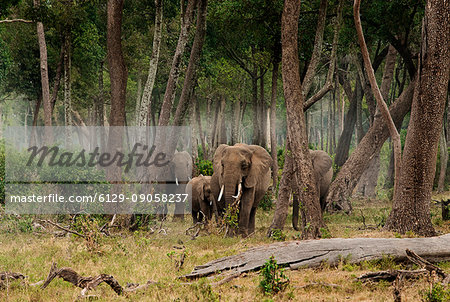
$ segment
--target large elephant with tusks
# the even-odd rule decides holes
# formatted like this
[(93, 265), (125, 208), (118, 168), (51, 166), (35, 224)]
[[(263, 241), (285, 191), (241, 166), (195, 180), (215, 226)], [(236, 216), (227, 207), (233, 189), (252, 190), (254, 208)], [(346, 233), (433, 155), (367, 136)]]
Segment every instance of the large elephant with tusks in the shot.
[(255, 145), (239, 144), (232, 146), (222, 144), (217, 149), (214, 155), (213, 162), (214, 173), (211, 179), (211, 191), (215, 199), (219, 215), (223, 215), (226, 209), (232, 205), (239, 205), (238, 222), (238, 229), (231, 229), (231, 235), (238, 233), (244, 237), (254, 232), (255, 228), (255, 216), (257, 207), (270, 185), (271, 181), (271, 171), (272, 159), (268, 152), (260, 146)]

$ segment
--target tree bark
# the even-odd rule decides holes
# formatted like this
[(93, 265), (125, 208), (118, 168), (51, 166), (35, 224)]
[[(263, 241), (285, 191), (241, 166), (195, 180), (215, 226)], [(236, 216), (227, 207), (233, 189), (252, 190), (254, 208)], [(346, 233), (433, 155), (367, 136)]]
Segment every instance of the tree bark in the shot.
[(293, 158), (293, 168), (296, 172), (297, 180), (296, 188), (298, 192), (301, 192), (302, 202), (305, 209), (304, 216), (305, 225), (303, 227), (302, 238), (306, 239), (313, 238), (317, 238), (321, 236), (322, 228), (326, 227), (322, 216), (322, 212), (320, 207), (318, 191), (315, 184), (315, 176), (312, 171), (312, 163), (310, 158), (306, 134), (304, 111), (303, 112), (304, 99), (300, 83), (299, 63), (298, 54), (298, 20), (300, 12), (300, 0), (286, 0), (284, 6), (282, 17), (282, 66), (283, 84), (287, 113), (287, 126), (290, 139), (290, 145)]
[(275, 58), (273, 63), (272, 78), (272, 84), (270, 114), (270, 140), (271, 146), (272, 168), (272, 180), (273, 182), (272, 187), (272, 191), (274, 197), (276, 193), (276, 189), (278, 181), (278, 164), (277, 153), (276, 130), (276, 110), (278, 79), (279, 62), (277, 56), (279, 55), (275, 54)]
[[(357, 192), (367, 197), (375, 197), (376, 194), (375, 189), (377, 185), (378, 176), (380, 167), (380, 156), (378, 152), (371, 161), (368, 167), (361, 177), (359, 182), (357, 186)], [(394, 72), (397, 53), (394, 47), (390, 44), (386, 58), (385, 66), (380, 90), (382, 96), (384, 100), (387, 100), (389, 96), (389, 92), (393, 77)], [(374, 115), (379, 113), (377, 111)], [(366, 98), (367, 100), (367, 93)]]
[(362, 88), (359, 80), (357, 79), (355, 86), (354, 92), (352, 92), (348, 82), (345, 78), (340, 78), (341, 85), (342, 83), (346, 94), (350, 101), (349, 109), (344, 119), (344, 127), (341, 135), (338, 141), (336, 150), (336, 154), (334, 162), (337, 167), (341, 167), (347, 160), (350, 147), (351, 140), (355, 126), (356, 120), (357, 103), (363, 96), (362, 92)]
[(218, 274), (214, 277), (235, 272), (240, 273), (254, 271), (264, 266), (268, 259), (273, 255), (279, 266), (288, 266), (291, 270), (303, 268), (319, 267), (326, 263), (332, 267), (342, 263), (342, 259), (348, 259), (349, 263), (354, 264), (366, 261), (382, 259), (391, 254), (395, 261), (404, 261), (407, 257), (407, 249), (412, 250), (418, 255), (432, 262), (448, 261), (450, 257), (450, 233), (438, 237), (428, 238), (342, 238), (302, 241), (291, 241), (275, 243), (251, 248), (241, 253), (213, 260), (205, 264), (194, 267), (193, 272), (182, 277), (194, 279)]
[(446, 141), (444, 128), (443, 127), (441, 132), (440, 139), (440, 171), (438, 181), (437, 191), (441, 193), (444, 189), (444, 186), (446, 175), (449, 155), (448, 154), (447, 142)]
[(159, 121), (159, 126), (167, 126), (169, 123), (170, 116), (175, 95), (180, 71), (180, 66), (182, 57), (184, 53), (186, 45), (188, 41), (188, 36), (192, 22), (193, 17), (195, 8), (198, 0), (188, 0), (186, 9), (181, 26), (181, 28), (177, 45), (173, 59), (171, 68), (168, 79), (160, 114)]
[(61, 45), (60, 56), (56, 70), (56, 73), (53, 85), (52, 95), (51, 97), (52, 113), (55, 113), (54, 110), (60, 85), (60, 81), (63, 69), (64, 58), (65, 46), (65, 41), (63, 41)]
[(357, 35), (360, 46), (366, 72), (375, 98), (377, 102), (377, 107), (384, 119), (388, 127), (393, 144), (395, 173), (394, 180), (394, 192), (397, 187), (397, 178), (401, 170), (401, 152), (402, 154), (400, 136), (395, 125), (385, 101), (382, 96), (376, 81), (374, 70), (372, 66), (363, 33), (360, 17), (360, 4), (361, 0), (354, 0), (354, 18)]
[[(44, 112), (44, 126), (52, 126), (52, 108), (50, 98), (48, 68), (47, 49), (45, 36), (44, 27), (41, 21), (36, 22), (39, 47), (40, 59), (40, 67), (42, 96), (42, 100)], [(50, 145), (53, 141), (53, 134), (51, 128), (46, 128), (45, 133), (45, 142)], [(40, 6), (40, 0), (33, 0), (34, 7), (37, 8)]]
[[(386, 124), (382, 118), (378, 115), (362, 140), (342, 167), (330, 187), (327, 198), (327, 211), (342, 210), (346, 212), (351, 212), (352, 208), (349, 199), (356, 184), (372, 158), (381, 148), (386, 139), (390, 136)], [(390, 114), (395, 122), (403, 119), (403, 117), (410, 111), (414, 88), (414, 80), (396, 101), (390, 107)]]
[(419, 59), (417, 79), (411, 111), (411, 116), (405, 143), (403, 159), (403, 168), (399, 176), (397, 190), (394, 190), (394, 197), (393, 208), (386, 222), (385, 229), (403, 233), (410, 231), (420, 235), (431, 236), (436, 233), (431, 222), (430, 203), (436, 164), (436, 156), (443, 119), (443, 115), (447, 98), (449, 76), (450, 72), (450, 22), (449, 17), (450, 5), (448, 1), (442, 0), (429, 0), (426, 5), (422, 31), (422, 44)]
[(153, 89), (156, 77), (157, 69), (159, 60), (161, 40), (162, 35), (163, 19), (163, 0), (155, 0), (156, 15), (155, 16), (155, 25), (153, 38), (152, 55), (150, 61), (148, 74), (142, 97), (140, 104), (139, 115), (137, 125), (146, 127), (149, 113), (149, 108), (151, 108), (151, 96)]
[[(124, 0), (108, 0), (107, 5), (107, 58), (111, 87), (111, 99), (110, 97), (111, 106), (109, 124), (111, 126), (120, 126), (118, 127), (109, 127), (108, 144), (108, 150), (121, 151), (123, 140), (123, 126), (125, 126), (125, 106), (127, 78), (127, 70), (123, 56), (121, 40), (122, 36), (122, 32), (121, 28), (122, 24), (123, 8)], [(106, 171), (107, 181), (114, 182), (121, 180), (121, 168), (116, 165), (110, 165)], [(107, 204), (104, 210), (109, 214), (117, 213), (118, 208)], [(122, 193), (119, 186), (115, 184), (112, 188), (111, 194), (117, 194)]]
[(314, 46), (310, 61), (307, 68), (305, 76), (302, 83), (302, 89), (303, 99), (306, 99), (311, 87), (314, 77), (316, 73), (316, 67), (320, 61), (321, 53), (322, 53), (323, 37), (324, 33), (328, 0), (321, 0), (319, 9), (318, 18), (314, 43)]
[(274, 230), (283, 230), (285, 223), (289, 210), (289, 201), (292, 188), (291, 189), (292, 180), (294, 177), (294, 173), (292, 165), (293, 160), (292, 159), (288, 141), (290, 140), (287, 138), (285, 157), (285, 163), (284, 163), (282, 175), (279, 186), (277, 201), (273, 219), (268, 231), (268, 235), (270, 238)]
[[(70, 34), (66, 34), (65, 40), (64, 42), (65, 46), (64, 57), (64, 108), (65, 126), (73, 126), (72, 117), (71, 91), (71, 74), (70, 76), (71, 70), (71, 39)], [(65, 130), (65, 137), (66, 143), (71, 144), (72, 139), (70, 130)]]
[(191, 98), (192, 94), (196, 81), (196, 72), (198, 67), (198, 63), (201, 55), (205, 37), (206, 33), (206, 22), (207, 4), (207, 0), (198, 0), (196, 31), (191, 52), (188, 66), (185, 77), (181, 94), (174, 118), (173, 126), (178, 126), (182, 125), (186, 112), (189, 107), (190, 103), (192, 102)]

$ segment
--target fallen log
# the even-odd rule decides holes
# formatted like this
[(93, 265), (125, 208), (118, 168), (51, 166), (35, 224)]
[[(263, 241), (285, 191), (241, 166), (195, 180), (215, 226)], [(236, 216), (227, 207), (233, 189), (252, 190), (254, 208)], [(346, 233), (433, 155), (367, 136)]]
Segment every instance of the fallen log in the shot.
[(338, 238), (317, 240), (294, 241), (277, 243), (255, 247), (236, 255), (220, 258), (194, 268), (190, 274), (182, 276), (182, 278), (193, 279), (218, 273), (222, 275), (232, 273), (241, 273), (259, 269), (273, 255), (279, 265), (288, 267), (292, 269), (298, 269), (304, 267), (316, 267), (325, 262), (331, 265), (336, 265), (344, 258), (351, 263), (358, 263), (362, 261), (380, 259), (388, 255), (399, 261), (407, 260), (406, 249), (414, 250), (421, 257), (431, 262), (446, 261), (450, 260), (450, 233), (438, 237), (418, 238), (358, 238), (342, 239)]

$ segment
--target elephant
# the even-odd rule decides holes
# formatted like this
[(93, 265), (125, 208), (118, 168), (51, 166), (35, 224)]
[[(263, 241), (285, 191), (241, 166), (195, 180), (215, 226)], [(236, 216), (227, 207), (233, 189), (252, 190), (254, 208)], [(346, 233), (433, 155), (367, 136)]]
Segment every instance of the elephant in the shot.
[(230, 236), (238, 233), (244, 237), (254, 232), (255, 228), (255, 216), (257, 207), (270, 185), (271, 181), (271, 171), (272, 159), (268, 152), (260, 146), (239, 143), (232, 146), (221, 144), (216, 150), (213, 159), (213, 166), (214, 172), (211, 179), (211, 190), (218, 209), (219, 215), (223, 216), (224, 212), (228, 207), (239, 200), (238, 229), (232, 227)]
[[(332, 160), (330, 156), (324, 151), (320, 150), (309, 150), (316, 182), (316, 187), (317, 185), (320, 200), (320, 204), (322, 212), (325, 210), (326, 204), (326, 199), (328, 192), (329, 187), (331, 183), (333, 175)], [(297, 193), (293, 193), (293, 216), (292, 221), (294, 229), (298, 230), (299, 203), (299, 197)]]
[[(175, 194), (184, 194), (185, 192), (186, 183), (191, 180), (193, 163), (191, 155), (185, 151), (180, 152), (175, 152), (173, 157), (168, 166), (166, 173), (167, 184), (173, 184), (170, 186), (168, 186), (166, 191)], [(185, 203), (175, 203), (175, 207), (174, 218), (180, 218), (184, 221), (184, 213)], [(168, 211), (167, 208), (167, 204), (164, 204), (163, 212), (162, 217), (166, 216)], [(173, 183), (177, 184), (174, 191)]]
[(204, 218), (206, 223), (211, 219), (213, 211), (213, 198), (210, 186), (211, 176), (207, 176), (199, 175), (201, 176), (194, 177), (188, 184), (186, 188), (186, 193), (191, 193), (192, 198), (191, 199), (192, 211), (193, 223), (201, 222)]

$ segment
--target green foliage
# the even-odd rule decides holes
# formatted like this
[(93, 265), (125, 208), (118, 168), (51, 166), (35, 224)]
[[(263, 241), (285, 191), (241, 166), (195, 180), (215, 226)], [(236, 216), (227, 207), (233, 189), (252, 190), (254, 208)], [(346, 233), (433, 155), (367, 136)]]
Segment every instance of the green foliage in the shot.
[(283, 291), (288, 285), (290, 281), (288, 277), (284, 273), (284, 269), (279, 267), (273, 255), (266, 262), (262, 268), (260, 273), (261, 279), (259, 285), (260, 289), (262, 290), (264, 294), (276, 294), (281, 291)]
[(434, 283), (431, 290), (427, 290), (421, 291), (422, 298), (424, 302), (441, 302), (450, 301), (450, 288), (439, 283)]
[(229, 227), (233, 227), (237, 228), (238, 226), (238, 220), (239, 208), (237, 207), (233, 207), (232, 205), (228, 205), (228, 206), (225, 211), (223, 219), (224, 219), (225, 224), (229, 226)]
[(209, 160), (202, 159), (198, 158), (195, 163), (197, 173), (206, 176), (211, 176), (213, 173), (213, 165), (211, 161)]
[(273, 240), (280, 241), (285, 241), (286, 239), (286, 234), (284, 234), (282, 230), (278, 229), (273, 229), (271, 233), (271, 237)]
[(322, 239), (331, 238), (332, 238), (330, 231), (326, 228), (320, 228), (320, 232), (321, 236)]
[(273, 205), (272, 197), (271, 196), (271, 192), (269, 191), (267, 192), (266, 192), (258, 206), (260, 208), (264, 210), (265, 211), (269, 211), (272, 209)]

